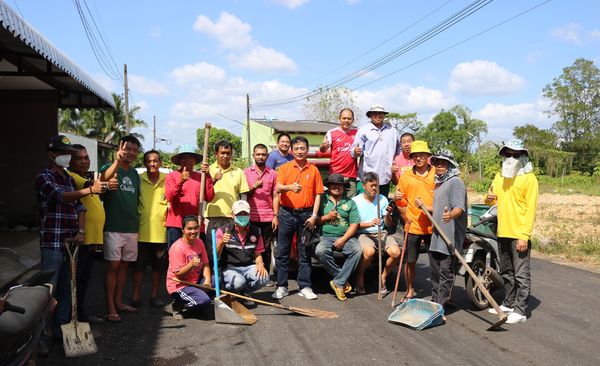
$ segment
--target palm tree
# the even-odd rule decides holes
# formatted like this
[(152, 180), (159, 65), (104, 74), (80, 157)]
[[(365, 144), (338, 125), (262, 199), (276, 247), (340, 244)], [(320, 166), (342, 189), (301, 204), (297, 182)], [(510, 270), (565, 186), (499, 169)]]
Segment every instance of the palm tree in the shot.
[[(125, 114), (125, 110), (123, 101), (120, 95), (112, 93), (115, 105), (115, 109), (89, 109), (84, 112), (82, 116), (88, 129), (88, 137), (102, 141), (114, 131), (113, 137), (107, 142), (117, 144), (126, 133)], [(141, 127), (147, 127), (147, 125), (143, 120), (135, 118), (135, 114), (140, 110), (139, 106), (135, 106), (129, 110), (129, 115), (130, 129)], [(131, 134), (144, 141), (143, 135), (136, 133)]]
[(59, 125), (58, 128), (60, 132), (66, 132), (71, 133), (76, 135), (85, 136), (87, 131), (85, 122), (82, 118), (80, 109), (59, 109), (58, 114)]

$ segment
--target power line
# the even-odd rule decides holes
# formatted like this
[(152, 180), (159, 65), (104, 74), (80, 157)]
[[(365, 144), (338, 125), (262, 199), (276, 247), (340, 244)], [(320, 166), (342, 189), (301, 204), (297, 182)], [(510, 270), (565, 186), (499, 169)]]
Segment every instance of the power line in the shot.
[(319, 89), (294, 97), (271, 101), (256, 102), (255, 104), (264, 106), (269, 105), (279, 105), (292, 103), (304, 99), (312, 97), (334, 88), (345, 84), (353, 80), (390, 62), (400, 56), (415, 48), (460, 22), (494, 1), (492, 0), (477, 0), (446, 19), (405, 44), (396, 49), (373, 61), (365, 66), (342, 78)]

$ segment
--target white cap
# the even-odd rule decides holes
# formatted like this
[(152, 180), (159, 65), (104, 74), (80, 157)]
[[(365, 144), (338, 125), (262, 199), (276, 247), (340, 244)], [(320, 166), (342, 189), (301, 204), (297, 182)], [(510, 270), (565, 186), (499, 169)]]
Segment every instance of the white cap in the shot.
[(235, 215), (240, 214), (238, 213), (242, 212), (250, 213), (250, 207), (247, 201), (243, 200), (239, 200), (235, 202), (234, 202), (232, 206), (232, 210)]

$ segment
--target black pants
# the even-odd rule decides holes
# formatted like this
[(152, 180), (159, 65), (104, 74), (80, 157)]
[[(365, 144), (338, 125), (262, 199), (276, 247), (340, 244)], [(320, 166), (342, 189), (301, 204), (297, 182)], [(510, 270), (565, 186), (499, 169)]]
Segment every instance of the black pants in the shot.
[(85, 310), (85, 301), (89, 280), (91, 276), (94, 257), (93, 258), (95, 246), (93, 245), (83, 245), (79, 247), (77, 262), (77, 274), (76, 278), (77, 282), (77, 316), (79, 321), (86, 322), (88, 321), (87, 314)]
[(514, 308), (516, 312), (522, 315), (526, 315), (531, 286), (530, 267), (530, 262), (531, 242), (528, 242), (528, 249), (524, 252), (518, 252), (516, 249), (517, 240), (512, 238), (499, 238), (500, 250), (500, 268), (505, 288), (505, 298), (502, 305), (509, 307)]
[(270, 271), (271, 260), (272, 256), (272, 244), (274, 233), (272, 227), (272, 222), (251, 222), (251, 224), (259, 228), (261, 232), (261, 236), (263, 240), (265, 251), (261, 254), (263, 261), (264, 265), (267, 271)]
[(454, 257), (446, 254), (434, 251), (429, 251), (429, 257), (431, 273), (430, 277), (431, 279), (432, 289), (431, 291), (432, 297), (431, 301), (435, 302), (443, 306), (449, 299), (453, 288), (455, 278), (453, 269), (454, 265)]

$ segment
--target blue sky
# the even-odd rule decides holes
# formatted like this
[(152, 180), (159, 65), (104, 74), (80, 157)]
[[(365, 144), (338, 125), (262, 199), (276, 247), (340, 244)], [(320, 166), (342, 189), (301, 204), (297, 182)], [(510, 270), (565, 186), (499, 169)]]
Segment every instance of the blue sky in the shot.
[[(130, 102), (141, 106), (140, 116), (151, 126), (153, 115), (157, 117), (157, 136), (172, 141), (169, 147), (162, 141), (156, 147), (172, 151), (178, 144), (195, 142), (195, 130), (209, 120), (214, 125), (241, 135), (241, 126), (220, 116), (222, 114), (239, 121), (245, 120), (245, 95), (249, 92), (252, 106), (251, 117), (296, 120), (304, 118), (302, 101), (283, 105), (269, 105), (261, 102), (295, 97), (322, 85), (333, 83), (412, 41), (473, 2), (454, 0), (409, 1), (389, 0), (198, 0), (146, 1), (80, 0), (82, 6), (87, 5), (117, 65), (128, 64)], [(542, 89), (580, 56), (599, 64), (600, 56), (600, 2), (593, 0), (552, 1), (536, 0), (496, 0), (424, 43), (345, 85), (355, 91), (357, 105), (363, 112), (376, 103), (383, 104), (388, 110), (401, 113), (417, 112), (419, 120), (427, 123), (440, 111), (461, 103), (470, 108), (474, 116), (488, 122), (489, 134), (482, 139), (499, 141), (510, 137), (514, 126), (530, 122), (546, 129), (554, 121), (543, 112), (550, 106), (542, 96)], [(108, 90), (122, 93), (122, 81), (111, 79), (95, 59), (73, 1), (3, 0)], [(535, 9), (468, 41), (473, 36), (537, 5)], [(151, 130), (143, 130), (146, 147), (152, 143)], [(362, 112), (356, 122), (361, 125), (367, 120)]]

